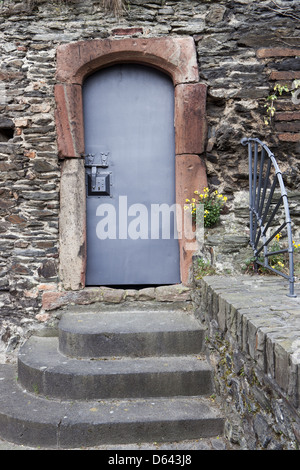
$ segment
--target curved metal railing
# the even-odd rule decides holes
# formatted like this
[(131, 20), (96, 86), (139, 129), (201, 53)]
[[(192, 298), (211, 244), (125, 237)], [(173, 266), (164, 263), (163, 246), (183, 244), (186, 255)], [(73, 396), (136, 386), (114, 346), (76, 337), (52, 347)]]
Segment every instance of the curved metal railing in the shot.
[[(281, 172), (274, 155), (267, 146), (257, 138), (243, 138), (241, 144), (245, 146), (248, 145), (249, 183), (249, 205), (250, 227), (250, 244), (253, 248), (256, 265), (260, 265), (289, 280), (289, 297), (296, 297), (294, 293), (294, 272), (293, 245), (290, 214), (287, 195)], [(270, 265), (269, 260), (274, 259), (275, 256), (287, 253), (288, 263), (288, 274), (277, 269)], [(282, 233), (284, 238), (287, 238), (287, 248), (280, 249), (276, 249), (270, 244), (276, 240), (275, 236), (282, 236)]]

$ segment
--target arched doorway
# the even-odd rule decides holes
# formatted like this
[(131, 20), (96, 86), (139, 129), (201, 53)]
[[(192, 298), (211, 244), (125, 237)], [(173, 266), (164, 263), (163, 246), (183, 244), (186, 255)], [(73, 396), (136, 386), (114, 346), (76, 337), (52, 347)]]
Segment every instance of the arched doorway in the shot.
[[(59, 46), (57, 50), (57, 83), (55, 87), (58, 156), (62, 161), (60, 221), (60, 273), (63, 289), (78, 289), (86, 286), (86, 264), (87, 260), (86, 237), (86, 203), (85, 178), (85, 162), (83, 156), (86, 152), (85, 145), (83, 116), (82, 89), (85, 79), (98, 70), (120, 63), (134, 63), (152, 67), (158, 69), (170, 77), (174, 90), (175, 164), (175, 201), (183, 208), (186, 197), (190, 197), (192, 189), (207, 186), (205, 164), (201, 155), (204, 150), (206, 131), (205, 109), (206, 101), (206, 86), (200, 83), (194, 42), (192, 38), (167, 38), (157, 38), (83, 41)], [(193, 246), (183, 233), (179, 233), (180, 282), (188, 284), (193, 252)]]

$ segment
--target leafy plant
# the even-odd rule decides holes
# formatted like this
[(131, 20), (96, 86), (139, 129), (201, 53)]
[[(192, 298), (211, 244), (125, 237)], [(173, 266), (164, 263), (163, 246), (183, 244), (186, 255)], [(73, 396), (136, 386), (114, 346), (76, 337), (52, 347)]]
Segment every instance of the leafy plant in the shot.
[(186, 210), (190, 210), (194, 220), (196, 219), (196, 216), (198, 205), (201, 204), (204, 206), (204, 227), (211, 227), (217, 223), (220, 218), (221, 212), (226, 201), (227, 201), (227, 197), (220, 194), (215, 190), (210, 192), (209, 188), (205, 187), (202, 194), (197, 190), (194, 191), (194, 196), (191, 200), (186, 198), (186, 203), (189, 203), (189, 205), (185, 205), (184, 208)]
[[(277, 253), (269, 257), (269, 265), (274, 269), (276, 269), (280, 271), (284, 271), (285, 266), (285, 262), (284, 255), (281, 253)], [(279, 240), (280, 240), (282, 236), (280, 232), (275, 237), (275, 239), (271, 247), (271, 251), (279, 251), (281, 248)]]
[(281, 97), (283, 93), (289, 93), (293, 94), (300, 86), (300, 80), (294, 80), (291, 90), (287, 85), (275, 84), (275, 85), (273, 89), (273, 93), (270, 94), (266, 99), (267, 103), (263, 106), (266, 108), (267, 115), (264, 119), (265, 124), (268, 125), (271, 123), (273, 117), (274, 117), (276, 110), (275, 103), (280, 95)]
[[(270, 267), (278, 271), (283, 272), (287, 272), (287, 267), (288, 259), (286, 253), (276, 253), (268, 257), (268, 263)], [(269, 274), (273, 271), (270, 271), (265, 267), (261, 265), (256, 265), (255, 261), (255, 257), (246, 260), (242, 270), (245, 273), (250, 274), (254, 272), (258, 272), (260, 274)], [(275, 237), (274, 241), (270, 248), (270, 252), (275, 252), (281, 250), (283, 247), (281, 241), (282, 236), (279, 232)], [(293, 240), (293, 245), (294, 253), (300, 252), (300, 244), (296, 244)], [(258, 260), (259, 262), (263, 263), (263, 257), (259, 257)]]
[(194, 275), (195, 279), (200, 279), (205, 276), (207, 275), (211, 275), (215, 274), (215, 268), (211, 265), (209, 261), (205, 261), (203, 258), (197, 257), (196, 262), (194, 266)]

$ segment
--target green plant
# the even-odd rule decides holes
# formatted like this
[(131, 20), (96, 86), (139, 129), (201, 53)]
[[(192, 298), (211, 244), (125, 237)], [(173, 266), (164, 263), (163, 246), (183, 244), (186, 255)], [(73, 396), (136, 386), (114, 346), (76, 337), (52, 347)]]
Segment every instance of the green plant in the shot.
[(253, 274), (255, 271), (255, 257), (250, 257), (252, 258), (247, 258), (242, 266), (242, 272), (245, 274)]
[(206, 261), (202, 258), (198, 257), (194, 269), (195, 275), (195, 279), (200, 279), (203, 277), (207, 275), (211, 275), (215, 274), (215, 268), (211, 265), (209, 261)]
[[(269, 257), (269, 263), (271, 267), (280, 271), (284, 271), (285, 269), (285, 259), (283, 254), (282, 253), (278, 253)], [(278, 251), (282, 248), (279, 240), (280, 240), (282, 236), (280, 232), (275, 236), (275, 240), (273, 243), (271, 247), (271, 251)]]
[[(268, 263), (270, 267), (278, 271), (287, 273), (288, 255), (287, 253), (276, 253), (268, 257)], [(255, 256), (246, 260), (242, 270), (245, 273), (250, 274), (254, 272), (261, 274), (272, 273), (268, 269), (261, 265), (256, 265), (255, 260)], [(269, 252), (276, 252), (282, 250), (284, 247), (281, 241), (282, 235), (283, 234), (279, 233), (275, 235), (274, 241), (270, 247)], [(293, 239), (293, 245), (294, 253), (300, 252), (300, 244), (296, 244)], [(258, 260), (259, 262), (263, 263), (263, 257), (259, 257)]]
[(227, 197), (219, 194), (217, 190), (209, 191), (209, 188), (205, 187), (202, 193), (197, 190), (194, 191), (194, 196), (191, 200), (186, 198), (186, 203), (190, 204), (184, 206), (184, 210), (190, 210), (194, 220), (196, 219), (196, 215), (198, 207), (201, 203), (204, 207), (204, 227), (211, 227), (217, 223), (220, 218), (221, 212), (226, 201), (227, 201)]
[(293, 94), (300, 86), (300, 80), (294, 80), (291, 90), (286, 84), (283, 85), (279, 84), (275, 84), (273, 89), (273, 93), (270, 94), (266, 99), (267, 103), (263, 106), (266, 108), (267, 115), (264, 119), (265, 124), (268, 125), (271, 123), (276, 111), (275, 103), (280, 95), (281, 97), (283, 93), (289, 93)]

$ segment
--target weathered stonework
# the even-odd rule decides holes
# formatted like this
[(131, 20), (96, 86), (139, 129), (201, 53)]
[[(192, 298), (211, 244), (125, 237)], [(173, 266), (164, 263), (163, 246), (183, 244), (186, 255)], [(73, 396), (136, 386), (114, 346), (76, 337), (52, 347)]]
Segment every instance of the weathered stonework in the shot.
[(86, 246), (85, 242), (86, 238), (86, 219), (85, 204), (81, 203), (85, 201), (85, 171), (83, 159), (70, 159), (64, 161), (62, 166), (60, 196), (60, 229), (59, 233), (60, 247), (60, 279), (65, 289), (77, 289), (85, 286), (85, 258)]
[(207, 89), (205, 85), (200, 83), (196, 84), (179, 84), (175, 89), (175, 114), (174, 118), (175, 124), (175, 150), (176, 154), (202, 154), (205, 148), (207, 131), (206, 126), (206, 117), (205, 113), (206, 109), (206, 97)]
[(43, 297), (43, 307), (46, 312), (49, 312), (60, 308), (70, 304), (85, 305), (102, 302), (118, 304), (127, 301), (138, 301), (177, 302), (191, 301), (191, 289), (182, 285), (174, 285), (170, 286), (147, 287), (140, 289), (116, 289), (108, 287), (89, 287), (83, 290), (58, 292), (44, 292)]
[(82, 106), (82, 90), (80, 85), (67, 85), (57, 84), (55, 87), (55, 93), (56, 109), (55, 118), (57, 131), (58, 151), (58, 156), (60, 159), (69, 158), (79, 158), (84, 152), (84, 136), (83, 129)]
[[(207, 186), (207, 180), (205, 168), (205, 164), (202, 158), (197, 155), (189, 154), (184, 154), (182, 155), (176, 155), (176, 194), (177, 198), (176, 202), (183, 208), (185, 207), (186, 198), (190, 197), (190, 187), (201, 188), (201, 189)], [(179, 231), (180, 258), (182, 269), (182, 277), (185, 282), (191, 283), (192, 279), (192, 275), (190, 267), (192, 264), (192, 260), (195, 249), (190, 246), (195, 244), (194, 234), (190, 234), (182, 227)], [(184, 209), (181, 214), (181, 218), (184, 219)]]
[(111, 40), (111, 39), (87, 41), (60, 46), (58, 50), (57, 61), (57, 80), (60, 82), (82, 84), (84, 78), (90, 73), (104, 66), (108, 66), (121, 62), (143, 62), (158, 68), (168, 73), (172, 78), (175, 85), (182, 83), (192, 83), (198, 81), (199, 75), (196, 59), (193, 53), (194, 44), (191, 38), (175, 38), (170, 37), (166, 38), (134, 39), (129, 38), (118, 40)]
[[(299, 408), (300, 404), (299, 359), (299, 300), (287, 297), (288, 287), (284, 281), (273, 276), (265, 277), (246, 276), (240, 277), (208, 276), (197, 282), (193, 297), (198, 317), (207, 329), (207, 344), (211, 363), (215, 370), (215, 380), (218, 400), (224, 411), (227, 418), (224, 435), (233, 443), (239, 445), (241, 449), (254, 450), (295, 450), (299, 448), (300, 438), (300, 421)], [(299, 284), (295, 288), (299, 296)]]
[[(180, 198), (190, 197), (202, 182), (221, 191), (228, 197), (226, 213), (222, 215), (220, 225), (206, 232), (208, 251), (218, 270), (237, 272), (249, 254), (246, 244), (249, 235), (248, 226), (247, 194), (248, 186), (247, 154), (239, 142), (243, 136), (258, 136), (269, 145), (277, 157), (290, 197), (294, 239), (300, 243), (299, 153), (300, 149), (299, 104), (292, 102), (290, 94), (285, 94), (277, 100), (275, 120), (271, 126), (264, 126), (265, 100), (276, 82), (290, 85), (299, 73), (299, 2), (292, 2), (282, 0), (279, 7), (267, 1), (224, 0), (204, 2), (199, 0), (163, 1), (130, 0), (130, 7), (120, 19), (104, 11), (101, 0), (58, 2), (5, 0), (0, 6), (0, 51), (1, 55), (0, 78), (0, 225), (1, 241), (0, 267), (1, 347), (17, 344), (22, 331), (45, 319), (42, 303), (43, 294), (63, 292), (63, 282), (69, 290), (84, 286), (84, 215), (81, 211), (75, 219), (76, 201), (60, 190), (62, 181), (71, 178), (79, 183), (79, 194), (82, 190), (80, 176), (80, 154), (84, 152), (81, 119), (74, 104), (81, 106), (81, 79), (92, 70), (82, 63), (82, 51), (86, 50), (96, 68), (121, 60), (134, 60), (144, 54), (146, 62), (167, 71), (173, 78), (177, 94), (195, 96), (197, 100), (206, 93), (206, 120), (202, 119), (204, 108), (198, 109), (198, 126), (196, 131), (192, 113), (178, 111), (177, 119), (181, 121), (178, 131), (188, 145), (177, 147), (177, 161), (192, 158), (197, 164), (195, 180), (187, 177)], [(73, 272), (66, 275), (63, 259), (69, 248), (60, 234), (72, 228), (79, 230), (74, 236), (77, 247), (76, 256), (69, 255)], [(76, 57), (77, 74), (66, 74)], [(99, 59), (99, 44), (108, 52)], [(66, 56), (60, 56), (58, 50), (69, 51)], [(178, 49), (178, 42), (190, 45)], [(190, 47), (197, 54), (189, 57)], [(205, 165), (206, 175), (198, 169)], [(169, 43), (168, 50), (160, 45)]]

